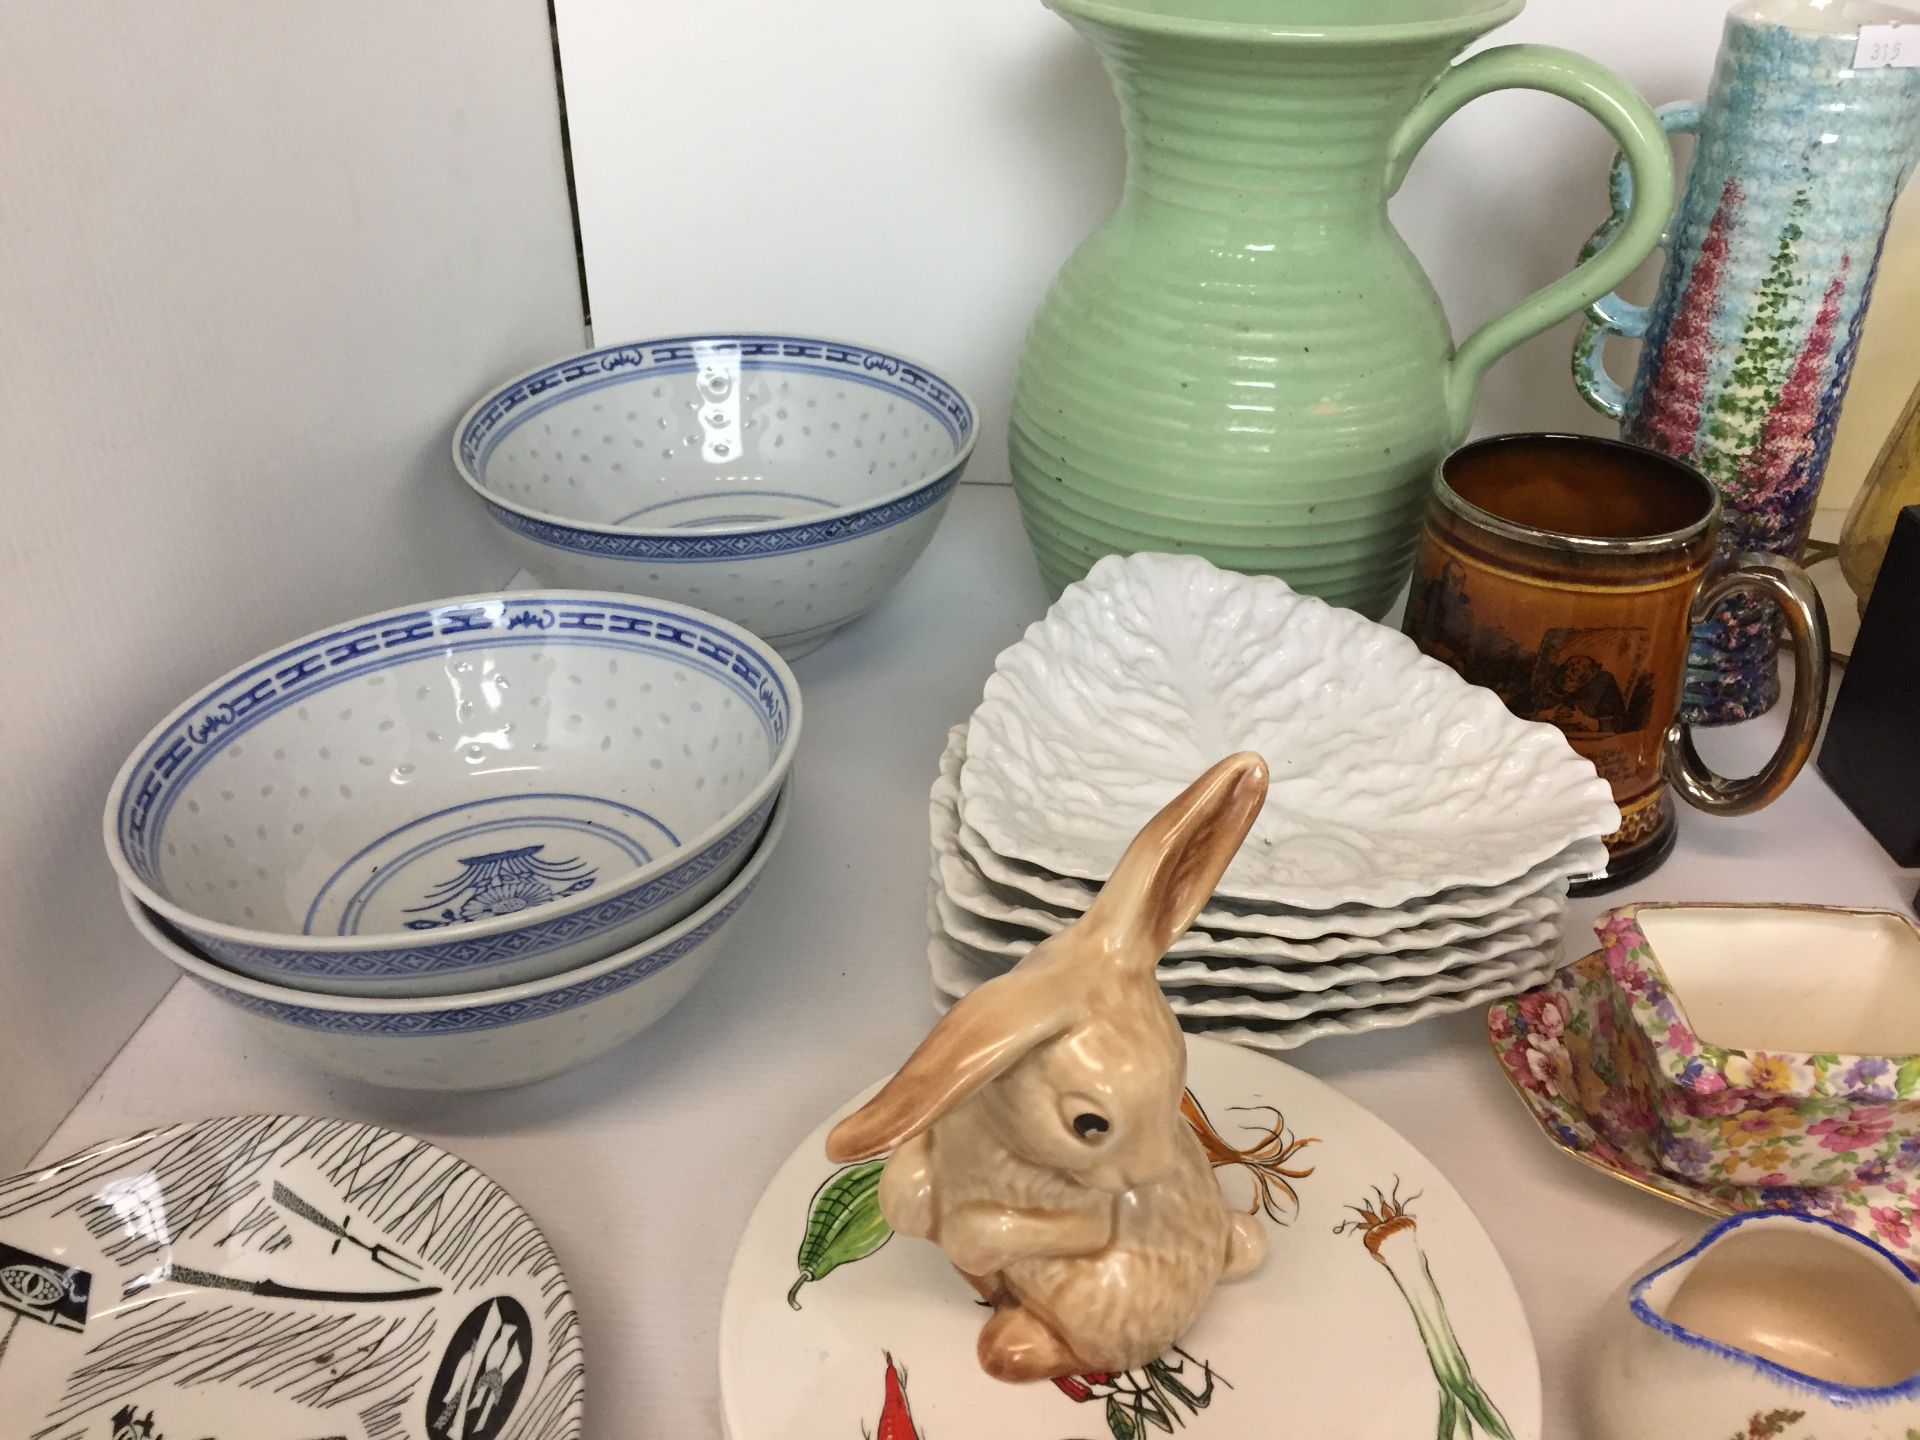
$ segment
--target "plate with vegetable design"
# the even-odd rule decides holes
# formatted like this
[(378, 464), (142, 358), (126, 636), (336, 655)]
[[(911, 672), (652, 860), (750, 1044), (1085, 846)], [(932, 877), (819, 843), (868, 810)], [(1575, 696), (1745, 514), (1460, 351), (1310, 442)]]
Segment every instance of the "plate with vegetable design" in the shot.
[(1138, 1370), (1010, 1386), (981, 1372), (974, 1347), (985, 1314), (977, 1295), (930, 1242), (892, 1235), (878, 1209), (879, 1160), (838, 1168), (824, 1158), (825, 1132), (879, 1087), (869, 1087), (809, 1136), (777, 1172), (750, 1218), (730, 1272), (720, 1325), (722, 1421), (731, 1440), (929, 1440), (991, 1434), (999, 1440), (1135, 1440), (1152, 1433), (1188, 1433), (1197, 1440), (1280, 1433), (1376, 1440), (1435, 1434), (1533, 1440), (1542, 1432), (1538, 1362), (1523, 1309), (1494, 1243), (1442, 1174), (1390, 1127), (1330, 1087), (1278, 1061), (1214, 1040), (1189, 1036), (1185, 1117), (1200, 1139), (1228, 1199), (1271, 1226), (1268, 1259), (1251, 1277), (1222, 1284), (1180, 1346)]
[(329, 1119), (248, 1116), (173, 1125), (97, 1146), (0, 1183), (0, 1409), (13, 1432), (43, 1440), (245, 1437), (307, 1440), (573, 1440), (583, 1432), (583, 1359), (577, 1314), (558, 1260), (530, 1218), (487, 1177), (429, 1143), (373, 1126)]
[[(1618, 1180), (1704, 1214), (1722, 1217), (1768, 1207), (1817, 1215), (1879, 1239), (1910, 1262), (1919, 1262), (1920, 1136), (1901, 1141), (1890, 1159), (1859, 1151), (1862, 1132), (1830, 1126), (1818, 1140), (1838, 1158), (1853, 1154), (1859, 1163), (1838, 1183), (1815, 1186), (1717, 1184), (1689, 1178), (1662, 1165), (1663, 1149), (1674, 1165), (1711, 1165), (1715, 1139), (1710, 1116), (1697, 1136), (1670, 1137), (1655, 1111), (1640, 1031), (1615, 1021), (1612, 985), (1604, 953), (1594, 952), (1525, 994), (1493, 1006), (1488, 1013), (1488, 1035), (1503, 1072), (1547, 1138), (1565, 1153)], [(1730, 1114), (1723, 1120), (1741, 1146), (1778, 1136), (1796, 1119), (1784, 1105), (1755, 1115)]]

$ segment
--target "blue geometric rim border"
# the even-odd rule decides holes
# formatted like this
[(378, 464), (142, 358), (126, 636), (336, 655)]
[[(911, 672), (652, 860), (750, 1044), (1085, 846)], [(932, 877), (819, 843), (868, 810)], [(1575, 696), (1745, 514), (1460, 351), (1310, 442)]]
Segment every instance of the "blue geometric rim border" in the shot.
[[(685, 615), (638, 603), (576, 601), (538, 595), (388, 614), (295, 644), (218, 683), (175, 715), (131, 766), (114, 817), (118, 845), (131, 866), (147, 884), (158, 889), (153, 853), (171, 806), (206, 759), (271, 714), (329, 686), (429, 654), (445, 654), (475, 646), (584, 644), (670, 656), (730, 685), (755, 708), (777, 754), (791, 725), (792, 699), (764, 656), (723, 632)], [(465, 938), (456, 926), (440, 941), (411, 944), (398, 950), (358, 952), (380, 966), (409, 963), (413, 971), (463, 968), (544, 952), (580, 937), (578, 924), (669, 878), (663, 875), (640, 889), (610, 896), (598, 905), (503, 934)], [(771, 796), (717, 843), (737, 845), (774, 803)], [(266, 946), (263, 954), (307, 954)], [(228, 944), (194, 931), (204, 945)], [(605, 918), (592, 929), (619, 922)]]
[(686, 935), (609, 973), (538, 995), (459, 1009), (395, 1013), (340, 1012), (259, 999), (203, 979), (199, 982), (227, 1001), (264, 1018), (307, 1029), (337, 1034), (403, 1036), (477, 1032), (532, 1021), (594, 1002), (650, 977), (699, 948), (730, 920), (759, 882), (756, 875), (726, 906)]
[(253, 945), (212, 936), (181, 925), (202, 951), (232, 967), (246, 966), (311, 977), (358, 979), (454, 974), (542, 954), (586, 939), (650, 912), (713, 873), (759, 836), (777, 798), (777, 791), (714, 843), (643, 886), (614, 895), (600, 904), (519, 929), (467, 938), (455, 944), (433, 944), (373, 951), (305, 951), (290, 947)]
[(485, 502), (492, 519), (529, 539), (557, 549), (604, 558), (647, 563), (701, 562), (797, 553), (841, 543), (890, 528), (929, 510), (943, 500), (960, 480), (965, 460), (921, 489), (871, 508), (822, 520), (741, 533), (629, 534), (580, 529), (520, 514), (489, 500)]
[(838, 342), (774, 335), (687, 336), (606, 348), (558, 362), (512, 383), (479, 405), (461, 429), (457, 446), (462, 465), (483, 490), (485, 462), (505, 436), (558, 400), (653, 373), (682, 373), (697, 366), (701, 357), (716, 352), (739, 355), (745, 369), (796, 369), (839, 375), (893, 393), (929, 411), (943, 424), (957, 449), (967, 452), (952, 467), (912, 492), (845, 516), (741, 534), (672, 536), (608, 533), (535, 518), (487, 501), (494, 519), (535, 542), (584, 554), (655, 563), (692, 562), (798, 552), (843, 542), (897, 525), (935, 505), (948, 494), (965, 469), (976, 422), (971, 405), (950, 385), (913, 363), (883, 352)]

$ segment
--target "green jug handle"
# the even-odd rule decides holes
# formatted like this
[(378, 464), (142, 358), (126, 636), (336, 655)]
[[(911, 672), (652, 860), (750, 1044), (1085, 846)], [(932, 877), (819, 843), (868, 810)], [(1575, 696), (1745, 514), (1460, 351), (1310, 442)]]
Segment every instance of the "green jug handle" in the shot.
[(1499, 89), (1530, 89), (1561, 96), (1593, 114), (1611, 133), (1631, 167), (1633, 183), (1624, 218), (1610, 240), (1566, 274), (1479, 328), (1458, 346), (1449, 365), (1445, 395), (1454, 440), (1466, 435), (1479, 383), (1492, 364), (1506, 352), (1606, 294), (1627, 278), (1656, 246), (1673, 208), (1674, 168), (1670, 146), (1654, 111), (1627, 83), (1596, 62), (1558, 47), (1516, 44), (1484, 51), (1452, 67), (1421, 97), (1398, 130), (1389, 155), (1388, 194), (1397, 192), (1415, 155), (1446, 119), (1468, 102)]
[[(1588, 319), (1576, 341), (1572, 361), (1574, 384), (1581, 396), (1597, 411), (1616, 420), (1624, 416), (1629, 394), (1605, 369), (1604, 347), (1611, 337), (1643, 339), (1651, 325), (1652, 307), (1635, 304), (1612, 292), (1587, 306)], [(1633, 180), (1624, 153), (1616, 155), (1609, 176), (1610, 214), (1582, 248), (1581, 259), (1595, 253), (1615, 236), (1633, 205)], [(1697, 134), (1702, 115), (1702, 105), (1684, 100), (1661, 107), (1657, 113), (1666, 134)], [(1669, 224), (1657, 242), (1662, 251), (1670, 249), (1674, 238)]]

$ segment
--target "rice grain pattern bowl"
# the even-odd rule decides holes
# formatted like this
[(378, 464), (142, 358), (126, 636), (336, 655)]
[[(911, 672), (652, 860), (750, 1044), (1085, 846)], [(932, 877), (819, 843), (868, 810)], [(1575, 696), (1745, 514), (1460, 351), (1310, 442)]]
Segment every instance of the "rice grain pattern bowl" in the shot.
[(519, 549), (523, 563), (544, 581), (649, 595), (704, 608), (746, 626), (794, 659), (884, 599), (925, 549), (972, 454), (976, 409), (958, 386), (916, 361), (859, 344), (794, 336), (716, 333), (609, 346), (551, 363), (509, 381), (475, 405), (456, 428), (452, 450), (459, 473)]
[(469, 597), (383, 612), (278, 648), (195, 693), (139, 744), (113, 784), (104, 816), (106, 848), (123, 885), (207, 956), (240, 975), (337, 995), (448, 995), (541, 979), (613, 953), (671, 926), (720, 892), (754, 848), (792, 763), (802, 718), (798, 685), (777, 652), (742, 628), (691, 608), (594, 592), (533, 592)]
[(392, 1088), (429, 1091), (467, 1091), (504, 1088), (543, 1079), (586, 1063), (631, 1040), (677, 1005), (725, 950), (729, 930), (757, 886), (785, 830), (791, 785), (783, 789), (766, 830), (743, 867), (722, 890), (676, 925), (606, 958), (545, 979), (452, 997), (333, 997), (298, 991), (239, 976), (209, 961), (122, 886), (121, 901), (142, 937), (190, 978), (233, 1007), (274, 1046), (338, 1076)]

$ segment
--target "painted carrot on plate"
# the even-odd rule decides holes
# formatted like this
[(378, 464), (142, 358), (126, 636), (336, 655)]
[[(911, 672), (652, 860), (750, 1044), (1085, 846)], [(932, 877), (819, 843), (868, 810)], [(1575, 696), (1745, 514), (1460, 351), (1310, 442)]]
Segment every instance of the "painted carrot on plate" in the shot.
[(885, 1397), (877, 1431), (872, 1440), (922, 1440), (913, 1422), (905, 1393), (905, 1372), (893, 1360), (891, 1353), (886, 1353)]

